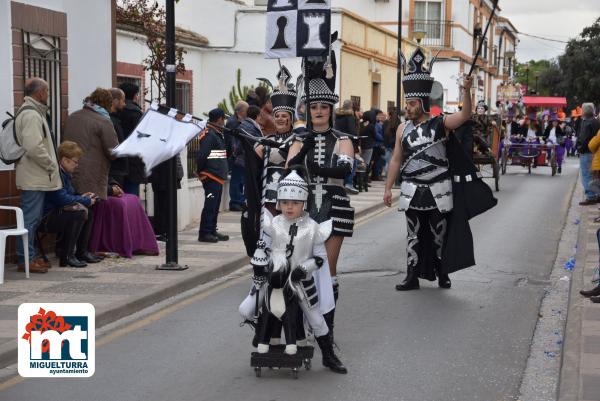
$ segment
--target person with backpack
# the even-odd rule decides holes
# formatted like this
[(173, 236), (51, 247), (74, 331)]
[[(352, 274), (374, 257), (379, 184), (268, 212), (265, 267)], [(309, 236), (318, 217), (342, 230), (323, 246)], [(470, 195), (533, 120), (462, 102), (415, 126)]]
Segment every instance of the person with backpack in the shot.
[[(40, 78), (31, 78), (26, 81), (24, 89), (24, 101), (17, 113), (14, 124), (16, 139), (26, 153), (15, 163), (16, 185), (21, 192), (20, 197), (20, 206), (23, 211), (25, 228), (30, 232), (28, 237), (29, 267), (31, 273), (46, 273), (51, 264), (40, 258), (36, 258), (34, 243), (35, 234), (42, 219), (45, 195), (49, 191), (55, 191), (62, 188), (62, 184), (54, 145), (47, 118), (48, 105), (47, 105), (49, 88), (47, 82)], [(24, 271), (24, 245), (20, 239), (17, 241), (18, 271)]]

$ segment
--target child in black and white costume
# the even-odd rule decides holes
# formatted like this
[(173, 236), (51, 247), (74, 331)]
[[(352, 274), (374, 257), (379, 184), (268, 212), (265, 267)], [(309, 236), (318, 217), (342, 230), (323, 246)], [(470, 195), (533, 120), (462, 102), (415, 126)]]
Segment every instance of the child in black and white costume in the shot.
[[(334, 308), (333, 292), (324, 241), (330, 236), (332, 229), (332, 221), (328, 220), (320, 224), (314, 221), (305, 210), (309, 192), (307, 183), (300, 177), (295, 170), (280, 181), (277, 193), (277, 209), (283, 213), (273, 218), (268, 212), (265, 218), (264, 229), (271, 239), (270, 247), (264, 254), (268, 257), (267, 281), (262, 302), (263, 317), (258, 328), (258, 353), (268, 353), (270, 339), (269, 320), (275, 318), (284, 320), (284, 330), (286, 334), (286, 354), (295, 354), (297, 350), (295, 342), (295, 330), (294, 305), (299, 305), (314, 334), (323, 355), (323, 365), (338, 373), (347, 373), (346, 369), (333, 351), (333, 346), (323, 314)], [(255, 256), (256, 262), (263, 257)], [(285, 309), (292, 304), (292, 309)]]

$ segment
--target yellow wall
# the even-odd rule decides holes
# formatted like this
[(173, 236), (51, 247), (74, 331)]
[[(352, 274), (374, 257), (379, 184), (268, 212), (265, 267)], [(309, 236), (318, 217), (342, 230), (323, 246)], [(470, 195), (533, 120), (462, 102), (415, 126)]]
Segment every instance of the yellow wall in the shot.
[[(372, 91), (372, 82), (378, 75), (380, 79), (380, 96), (379, 107), (386, 112), (388, 100), (395, 103), (396, 98), (397, 76), (397, 35), (393, 32), (372, 23), (359, 16), (344, 9), (342, 16), (342, 28), (341, 37), (343, 45), (341, 50), (340, 73), (340, 91), (341, 101), (349, 99), (353, 96), (361, 96), (361, 107), (366, 110), (373, 106)], [(403, 53), (408, 57), (414, 51), (416, 44), (403, 38)], [(430, 57), (429, 51), (425, 49), (426, 56)]]

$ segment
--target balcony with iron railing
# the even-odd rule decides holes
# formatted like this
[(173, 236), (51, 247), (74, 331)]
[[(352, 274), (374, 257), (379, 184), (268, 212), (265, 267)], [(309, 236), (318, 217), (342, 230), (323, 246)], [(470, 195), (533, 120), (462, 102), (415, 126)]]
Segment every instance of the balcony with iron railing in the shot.
[(425, 32), (425, 37), (420, 41), (421, 45), (428, 47), (449, 49), (453, 48), (452, 37), (452, 21), (440, 20), (429, 20), (413, 19), (411, 22), (411, 28), (410, 33), (411, 39), (415, 40), (414, 32), (416, 31)]

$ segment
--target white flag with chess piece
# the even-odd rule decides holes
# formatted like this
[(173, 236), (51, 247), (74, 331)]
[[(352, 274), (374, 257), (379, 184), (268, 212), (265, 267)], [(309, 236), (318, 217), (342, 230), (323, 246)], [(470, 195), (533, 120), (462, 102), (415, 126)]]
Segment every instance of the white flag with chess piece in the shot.
[(331, 0), (269, 0), (267, 7), (266, 47), (265, 58), (285, 58), (319, 56), (328, 57), (330, 45), (329, 41), (331, 30)]

